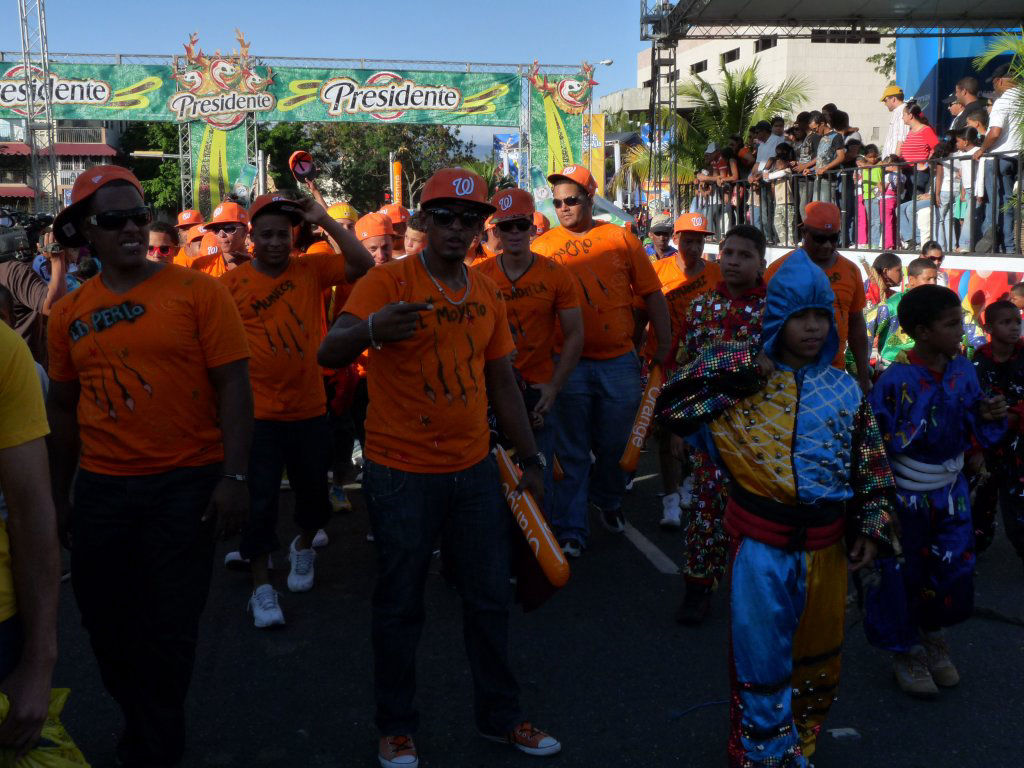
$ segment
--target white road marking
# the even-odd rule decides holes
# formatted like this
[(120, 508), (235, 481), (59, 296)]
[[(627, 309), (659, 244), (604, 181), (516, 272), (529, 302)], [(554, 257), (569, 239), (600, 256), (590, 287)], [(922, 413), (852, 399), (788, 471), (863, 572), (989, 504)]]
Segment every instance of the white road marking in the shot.
[(627, 521), (625, 528), (624, 535), (642, 554), (650, 560), (657, 570), (663, 573), (675, 575), (679, 573), (679, 568), (668, 556)]

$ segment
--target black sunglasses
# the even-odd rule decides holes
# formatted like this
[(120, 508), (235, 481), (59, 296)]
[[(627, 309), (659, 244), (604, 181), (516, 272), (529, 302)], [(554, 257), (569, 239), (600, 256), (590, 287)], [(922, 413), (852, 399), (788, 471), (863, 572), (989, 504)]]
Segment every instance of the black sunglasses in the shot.
[(110, 210), (87, 216), (84, 220), (93, 225), (108, 231), (122, 230), (129, 220), (138, 227), (144, 227), (150, 224), (153, 219), (152, 211), (147, 207), (139, 207), (139, 208), (119, 210)]
[(497, 228), (504, 232), (508, 233), (517, 230), (520, 232), (524, 232), (531, 228), (533, 225), (532, 221), (525, 219), (514, 219), (512, 220), (501, 221), (496, 223)]
[(463, 227), (469, 229), (481, 226), (484, 219), (483, 215), (474, 211), (462, 211), (458, 213), (445, 208), (432, 208), (427, 210), (435, 224), (442, 227), (449, 227), (458, 219)]
[(206, 229), (215, 233), (222, 231), (230, 235), (232, 235), (240, 229), (245, 227), (246, 225), (239, 223), (224, 223), (226, 224), (207, 225)]
[(583, 198), (579, 196), (569, 196), (561, 199), (555, 198), (551, 199), (555, 209), (561, 209), (563, 206), (574, 207), (581, 204)]
[(816, 243), (821, 244), (829, 243), (836, 244), (838, 243), (839, 235), (838, 233), (832, 234), (823, 234), (811, 233), (811, 237)]

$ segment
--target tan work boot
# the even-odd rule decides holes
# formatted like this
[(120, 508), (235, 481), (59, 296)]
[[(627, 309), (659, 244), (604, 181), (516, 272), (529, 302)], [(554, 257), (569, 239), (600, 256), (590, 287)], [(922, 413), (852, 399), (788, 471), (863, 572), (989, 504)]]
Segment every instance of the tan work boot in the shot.
[(912, 696), (922, 698), (931, 698), (938, 695), (938, 689), (929, 670), (926, 652), (921, 646), (916, 646), (908, 653), (895, 655), (893, 661), (894, 674), (901, 689), (906, 693)]
[(923, 633), (923, 643), (926, 654), (927, 666), (934, 682), (941, 687), (954, 687), (959, 683), (960, 679), (957, 669), (951, 660), (949, 646), (944, 633), (940, 631), (935, 633)]

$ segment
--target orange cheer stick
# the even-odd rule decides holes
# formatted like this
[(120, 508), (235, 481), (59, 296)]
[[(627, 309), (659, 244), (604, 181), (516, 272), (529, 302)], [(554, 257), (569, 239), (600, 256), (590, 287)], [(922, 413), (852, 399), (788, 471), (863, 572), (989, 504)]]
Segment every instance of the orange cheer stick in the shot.
[(665, 379), (662, 367), (657, 363), (650, 368), (647, 385), (635, 418), (633, 427), (627, 445), (619, 462), (620, 468), (627, 472), (633, 472), (636, 468), (639, 458), (649, 432), (655, 411), (655, 405)]
[(553, 455), (553, 467), (552, 465), (553, 479), (556, 482), (560, 482), (565, 478), (564, 470), (557, 456)]
[(531, 494), (527, 492), (519, 494), (516, 490), (519, 484), (519, 473), (518, 469), (502, 446), (498, 445), (496, 449), (496, 455), (501, 476), (503, 493), (519, 528), (548, 580), (554, 587), (559, 588), (567, 583), (570, 573), (569, 566), (559, 545)]

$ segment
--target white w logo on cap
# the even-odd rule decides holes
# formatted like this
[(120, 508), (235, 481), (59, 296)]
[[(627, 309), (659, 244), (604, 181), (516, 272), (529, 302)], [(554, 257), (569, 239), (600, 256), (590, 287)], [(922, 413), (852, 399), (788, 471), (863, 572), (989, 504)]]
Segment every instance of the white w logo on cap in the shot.
[(98, 183), (103, 177), (102, 175), (98, 175), (91, 178), (94, 183)]
[(506, 195), (499, 199), (498, 203), (499, 207), (502, 211), (507, 211), (512, 205), (513, 201), (511, 195)]
[(695, 215), (692, 220), (693, 225), (697, 227), (704, 227), (704, 221), (701, 215)]
[(474, 180), (470, 177), (460, 177), (452, 180), (452, 183), (454, 191), (457, 196), (466, 196), (473, 193), (475, 186)]
[(576, 171), (576, 166), (572, 165), (574, 166), (568, 166), (563, 169), (563, 175), (570, 175)]

